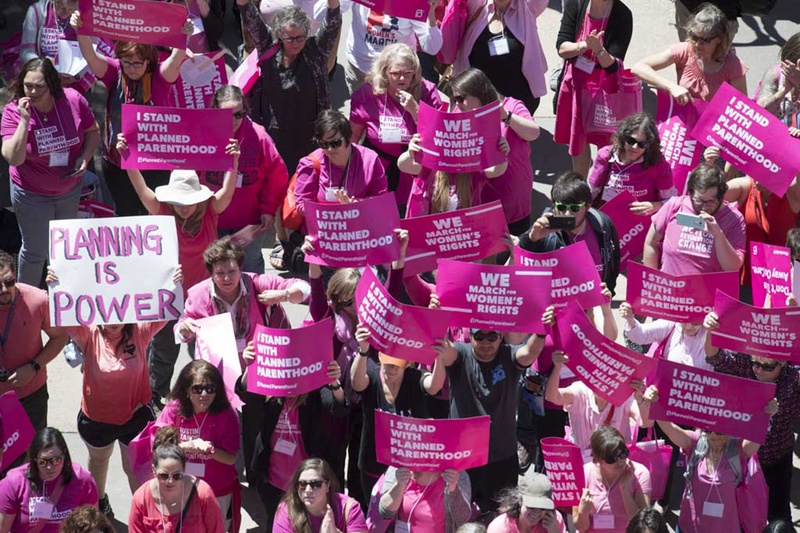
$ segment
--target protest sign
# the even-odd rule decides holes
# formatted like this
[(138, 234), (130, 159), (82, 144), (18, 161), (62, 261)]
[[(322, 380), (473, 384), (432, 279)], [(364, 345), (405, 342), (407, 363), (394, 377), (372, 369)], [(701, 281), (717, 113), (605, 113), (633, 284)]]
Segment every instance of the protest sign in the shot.
[(118, 324), (153, 321), (166, 321), (180, 317), (183, 307), (183, 290), (171, 280), (178, 265), (178, 245), (174, 217), (166, 216), (141, 216), (136, 217), (60, 220), (51, 220), (49, 226), (49, 256), (50, 264), (58, 277), (58, 282), (52, 285), (49, 292), (50, 319), (53, 326), (69, 326), (103, 324)]
[(445, 260), (439, 260), (436, 292), (443, 310), (453, 311), (450, 325), (496, 331), (511, 331), (543, 334), (547, 331), (541, 321), (542, 314), (551, 302), (551, 272), (533, 270), (525, 267), (488, 265)]
[(554, 331), (556, 344), (569, 356), (568, 367), (592, 390), (599, 396), (617, 407), (623, 404), (634, 392), (629, 383), (633, 380), (643, 380), (655, 365), (655, 360), (618, 344), (598, 331), (576, 302), (571, 302), (563, 312), (557, 315), (557, 326)]
[(692, 130), (691, 135), (707, 146), (715, 146), (720, 148), (721, 156), (735, 167), (777, 195), (782, 197), (797, 173), (800, 172), (800, 140), (789, 135), (787, 126), (769, 112), (725, 82), (712, 99)]
[(711, 331), (713, 346), (751, 355), (777, 359), (788, 359), (800, 361), (800, 343), (797, 336), (800, 331), (800, 308), (787, 308), (767, 309), (751, 306), (740, 302), (735, 298), (718, 291), (714, 302), (714, 311), (719, 318), (720, 327)]
[(545, 472), (552, 485), (552, 497), (556, 507), (563, 507), (577, 505), (580, 501), (585, 484), (584, 463), (580, 447), (564, 439), (555, 437), (548, 437), (541, 440), (541, 447), (545, 468)]
[(642, 254), (645, 240), (650, 224), (650, 218), (632, 213), (630, 209), (630, 203), (637, 200), (629, 191), (623, 191), (602, 206), (600, 210), (607, 215), (613, 222), (618, 234), (620, 250), (620, 270), (624, 270), (630, 260), (634, 260)]
[(530, 252), (517, 247), (514, 252), (516, 265), (537, 271), (552, 272), (551, 291), (551, 302), (557, 311), (565, 308), (569, 302), (575, 300), (585, 309), (604, 304), (606, 300), (602, 293), (601, 281), (593, 260), (585, 242), (581, 241), (551, 252), (539, 253)]
[(168, 170), (182, 169), (227, 171), (233, 164), (233, 155), (226, 154), (225, 150), (232, 135), (232, 109), (185, 109), (123, 104), (121, 128), (128, 144), (128, 151), (121, 151), (121, 168), (128, 169), (151, 170), (155, 169)]
[(180, 67), (180, 74), (175, 84), (175, 107), (195, 109), (202, 109), (209, 108), (214, 95), (219, 88), (227, 84), (227, 72), (224, 58), (225, 52), (221, 51), (215, 53), (203, 54), (195, 54), (190, 58), (186, 58)]
[(667, 91), (657, 90), (657, 119), (662, 154), (672, 170), (674, 184), (679, 194), (685, 194), (688, 175), (701, 161), (703, 157), (703, 147), (689, 133), (696, 123), (700, 115), (708, 104), (698, 99), (694, 99), (685, 105), (681, 106), (677, 104), (672, 96)]
[(308, 232), (314, 243), (314, 250), (307, 252), (305, 256), (307, 262), (337, 268), (359, 267), (390, 262), (400, 257), (400, 244), (393, 230), (399, 227), (400, 217), (393, 194), (384, 194), (379, 196), (367, 198), (351, 204), (321, 204), (305, 201), (306, 221)]
[[(758, 307), (768, 307), (777, 308), (786, 307), (786, 298), (792, 294), (792, 261), (790, 249), (782, 246), (776, 246), (758, 242), (750, 242), (750, 263), (753, 304)], [(769, 306), (765, 305), (767, 296), (769, 296)]]
[(436, 357), (436, 352), (431, 348), (436, 339), (444, 338), (451, 319), (451, 313), (437, 309), (431, 309), (402, 304), (393, 298), (371, 270), (366, 268), (356, 288), (355, 300), (359, 321), (370, 330), (369, 343), (379, 351), (395, 357), (428, 365), (432, 365)]
[(716, 293), (718, 289), (727, 294), (738, 296), (738, 271), (674, 276), (645, 266), (639, 263), (631, 262), (628, 267), (628, 277), (627, 300), (637, 314), (682, 323), (702, 323), (707, 313), (713, 310)]
[[(372, 11), (388, 16), (393, 19), (398, 18), (410, 19), (422, 22), (426, 20), (430, 9), (430, 5), (428, 0), (353, 0), (354, 2), (370, 8)], [(386, 38), (379, 34), (373, 35), (373, 32), (381, 32), (386, 33), (391, 26), (379, 26), (375, 25), (368, 29), (369, 36), (377, 39)]]
[(196, 334), (196, 348), (197, 358), (205, 360), (215, 366), (221, 373), (228, 399), (234, 409), (238, 409), (244, 404), (235, 391), (235, 385), (242, 372), (242, 361), (239, 354), (230, 313), (223, 313), (194, 321), (198, 327)]
[(800, 301), (800, 262), (793, 260), (792, 263), (792, 295), (794, 296), (795, 300)]
[(82, 24), (78, 31), (79, 35), (95, 36), (120, 41), (132, 42), (183, 49), (187, 46), (187, 36), (181, 33), (181, 29), (187, 18), (188, 12), (185, 5), (149, 0), (126, 0), (122, 2), (115, 0), (79, 0), (79, 9)]
[(265, 396), (278, 397), (295, 396), (313, 391), (331, 382), (327, 375), (327, 363), (333, 360), (333, 348), (331, 343), (320, 343), (320, 339), (332, 338), (333, 332), (333, 324), (331, 318), (308, 326), (294, 329), (277, 329), (257, 325), (254, 337), (255, 361), (248, 369), (247, 382), (247, 391)]
[(417, 130), (421, 138), (421, 163), (424, 168), (453, 173), (460, 172), (479, 172), (506, 161), (506, 157), (499, 149), (498, 144), (500, 136), (500, 111), (497, 103), (492, 103), (473, 111), (461, 113), (450, 113), (436, 109), (420, 101), (417, 125)]
[(32, 441), (35, 434), (35, 430), (15, 391), (10, 391), (0, 396), (0, 419), (2, 423), (2, 461), (0, 465), (0, 471), (6, 470), (14, 461), (25, 453)]
[(650, 405), (650, 419), (663, 420), (747, 439), (764, 445), (770, 417), (764, 411), (768, 403), (775, 395), (776, 384), (736, 377), (677, 363), (664, 359), (659, 359), (654, 386), (658, 388), (658, 400)]
[(507, 226), (501, 202), (495, 201), (487, 204), (449, 212), (400, 220), (400, 227), (409, 231), (409, 237), (404, 270), (405, 277), (436, 269), (437, 259), (448, 259), (469, 262), (479, 260), (507, 249), (504, 236), (507, 231)]
[(490, 416), (455, 419), (420, 419), (396, 415), (375, 409), (375, 434), (377, 461), (390, 466), (403, 467), (418, 471), (442, 471), (446, 469), (465, 470), (485, 465), (488, 461)]

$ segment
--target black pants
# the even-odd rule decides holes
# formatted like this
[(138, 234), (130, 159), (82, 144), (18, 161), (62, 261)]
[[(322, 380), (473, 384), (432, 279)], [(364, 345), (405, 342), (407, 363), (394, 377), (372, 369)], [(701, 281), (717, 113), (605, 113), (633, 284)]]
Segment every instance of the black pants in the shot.
[(498, 507), (497, 496), (503, 489), (516, 486), (518, 479), (518, 461), (517, 454), (515, 453), (507, 458), (492, 462), (486, 465), (468, 470), (470, 480), (472, 488), (472, 499), (479, 507), (482, 515), (495, 512)]
[(768, 466), (762, 466), (763, 471), (769, 491), (768, 516), (768, 521), (779, 520), (785, 520), (791, 523), (790, 494), (793, 469), (792, 462), (792, 453), (790, 452), (773, 464)]
[(262, 478), (256, 484), (258, 496), (265, 510), (265, 515), (266, 533), (271, 533), (275, 516), (280, 500), (285, 493), (265, 480), (266, 474), (262, 474)]

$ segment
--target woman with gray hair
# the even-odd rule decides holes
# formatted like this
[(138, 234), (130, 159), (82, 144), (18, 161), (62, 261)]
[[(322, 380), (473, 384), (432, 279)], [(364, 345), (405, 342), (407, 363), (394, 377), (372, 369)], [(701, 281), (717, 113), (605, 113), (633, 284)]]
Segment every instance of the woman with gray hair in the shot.
[(255, 122), (263, 125), (273, 139), (290, 172), (294, 172), (300, 158), (314, 150), (314, 122), (320, 112), (330, 107), (327, 61), (333, 50), (342, 23), (339, 0), (327, 0), (327, 12), (322, 25), (314, 36), (309, 36), (311, 22), (302, 8), (293, 5), (283, 8), (275, 14), (271, 26), (266, 25), (261, 18), (258, 9), (251, 0), (236, 0), (241, 10), (243, 27), (256, 46), (253, 52), (260, 56), (261, 77), (250, 95), (252, 106), (251, 116)]

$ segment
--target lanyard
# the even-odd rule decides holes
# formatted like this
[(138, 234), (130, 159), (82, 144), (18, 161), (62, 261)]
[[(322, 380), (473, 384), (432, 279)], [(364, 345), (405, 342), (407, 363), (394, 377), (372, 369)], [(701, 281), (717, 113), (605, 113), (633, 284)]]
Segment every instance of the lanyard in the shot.
[[(712, 489), (716, 490), (717, 497), (720, 503), (725, 503), (722, 500), (721, 495), (719, 491), (719, 476), (721, 461), (725, 453), (723, 449), (714, 469), (714, 472), (712, 477), (710, 486), (704, 502), (708, 501), (711, 494)], [(706, 460), (709, 461), (710, 460), (707, 456)], [(709, 455), (711, 455), (710, 452), (710, 447), (709, 450)]]
[(408, 514), (406, 522), (409, 524), (409, 530), (410, 527), (412, 515), (414, 511), (424, 496), (431, 484), (435, 483), (438, 478), (434, 479), (424, 486), (423, 490), (414, 503), (411, 508)]
[[(289, 412), (294, 406), (289, 406), (287, 401), (284, 405), (284, 407), (281, 413), (280, 418), (284, 423), (282, 427), (278, 436), (278, 439), (281, 440), (281, 439), (297, 444), (297, 439), (296, 435), (293, 435), (293, 427), (294, 427), (289, 419)], [(282, 438), (285, 434), (288, 437), (285, 439)]]
[[(383, 114), (384, 116), (388, 116), (386, 112), (388, 104), (388, 90), (385, 94), (385, 97), (383, 105)], [(406, 111), (405, 107), (400, 106), (403, 110), (403, 112), (400, 118), (401, 118), (401, 122), (403, 122), (405, 117)]]
[(4, 355), (5, 353), (5, 345), (8, 339), (10, 332), (10, 326), (11, 326), (17, 302), (19, 292), (20, 291), (16, 290), (9, 312), (7, 321), (4, 330), (2, 337), (0, 339), (0, 349), (1, 347)]
[[(344, 168), (337, 188), (346, 190), (346, 185), (350, 167), (350, 163), (352, 158), (352, 146), (351, 148), (351, 152)], [(331, 184), (333, 181), (332, 164), (330, 158), (326, 158)]]
[(196, 413), (193, 413), (193, 417), (196, 425), (198, 428), (198, 437), (202, 439), (202, 430), (205, 423), (210, 413), (206, 412), (204, 417), (202, 423), (198, 423), (198, 419), (197, 418)]

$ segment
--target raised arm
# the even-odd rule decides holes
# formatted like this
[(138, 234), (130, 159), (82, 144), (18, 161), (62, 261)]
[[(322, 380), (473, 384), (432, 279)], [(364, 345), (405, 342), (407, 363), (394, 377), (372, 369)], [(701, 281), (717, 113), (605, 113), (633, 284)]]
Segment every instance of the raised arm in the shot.
[(572, 391), (569, 387), (565, 388), (560, 388), (560, 373), (564, 365), (570, 358), (562, 351), (558, 350), (553, 352), (553, 368), (546, 382), (545, 393), (545, 399), (550, 402), (560, 406), (568, 405), (572, 403), (574, 399), (574, 395)]
[[(132, 185), (142, 203), (147, 210), (149, 214), (154, 215), (159, 213), (161, 205), (154, 192), (147, 185), (140, 171), (136, 169), (128, 169), (127, 172)], [(123, 134), (117, 134), (117, 142), (116, 149), (121, 152), (128, 150), (127, 142)]]
[(239, 142), (234, 138), (231, 137), (224, 153), (233, 155), (233, 168), (226, 172), (223, 183), (221, 188), (212, 195), (211, 200), (212, 209), (217, 213), (221, 213), (229, 206), (235, 191), (235, 186), (238, 173), (238, 164), (240, 152)]
[[(93, 74), (98, 78), (103, 78), (107, 72), (108, 66), (107, 57), (97, 54), (89, 37), (84, 35), (78, 35), (78, 43), (82, 56), (86, 60), (89, 67)], [(70, 17), (70, 24), (76, 31), (82, 26), (82, 22), (79, 11), (76, 10)]]
[[(518, 365), (522, 367), (527, 367), (531, 365), (541, 353), (545, 343), (546, 335), (535, 334), (530, 336), (525, 344), (517, 350), (515, 358)], [(543, 324), (551, 326), (555, 323), (555, 314), (553, 306), (549, 306), (544, 311), (542, 317)]]

